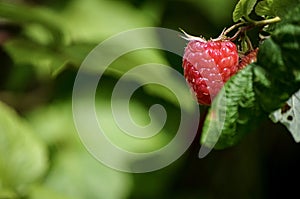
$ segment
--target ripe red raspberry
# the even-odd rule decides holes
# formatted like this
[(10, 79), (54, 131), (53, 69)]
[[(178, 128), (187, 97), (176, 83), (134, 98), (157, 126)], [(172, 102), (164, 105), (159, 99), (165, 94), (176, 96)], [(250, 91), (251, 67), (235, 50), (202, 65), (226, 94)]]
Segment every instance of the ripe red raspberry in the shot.
[(189, 42), (185, 50), (183, 58), (183, 62), (184, 76), (196, 95), (198, 103), (205, 105), (210, 105), (212, 100), (217, 94), (227, 80), (238, 71), (238, 63), (239, 59), (236, 45), (228, 40), (214, 40), (206, 41), (201, 38), (191, 37)]

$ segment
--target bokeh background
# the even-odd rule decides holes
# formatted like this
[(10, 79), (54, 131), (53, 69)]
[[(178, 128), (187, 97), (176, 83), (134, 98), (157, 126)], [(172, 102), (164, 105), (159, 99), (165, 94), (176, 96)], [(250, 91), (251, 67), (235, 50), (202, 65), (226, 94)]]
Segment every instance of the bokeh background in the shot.
[[(120, 1), (110, 0), (0, 0), (0, 98), (2, 102), (0, 108), (0, 198), (57, 199), (116, 199), (161, 198), (188, 199), (201, 198), (205, 199), (226, 198), (285, 198), (297, 194), (300, 164), (299, 145), (295, 143), (287, 130), (282, 126), (266, 120), (257, 126), (257, 130), (248, 134), (237, 146), (225, 150), (213, 151), (203, 159), (198, 159), (199, 143), (201, 128), (207, 108), (200, 106), (201, 116), (198, 135), (189, 149), (181, 158), (167, 167), (158, 171), (142, 174), (123, 173), (111, 169), (97, 162), (84, 148), (74, 127), (72, 115), (72, 90), (77, 71), (82, 61), (97, 44), (116, 34), (133, 28), (148, 27), (161, 27), (176, 30), (182, 29), (193, 35), (202, 35), (207, 38), (217, 37), (224, 28), (232, 25), (231, 15), (237, 1), (211, 0), (196, 0), (178, 1), (126, 0)], [(169, 116), (165, 127), (162, 131), (163, 135), (142, 143), (130, 140), (122, 136), (111, 136), (112, 140), (128, 149), (139, 151), (150, 151), (164, 145), (173, 137), (179, 122), (179, 109), (174, 102), (174, 96), (165, 94), (166, 90), (159, 87), (138, 89), (132, 98), (131, 109), (133, 117), (141, 124), (149, 123), (148, 109), (152, 104), (159, 103), (164, 105)], [(112, 68), (101, 81), (101, 89), (96, 98), (99, 102), (98, 114), (109, 115), (106, 105), (110, 100), (110, 93), (123, 71), (144, 63), (155, 62), (166, 64), (182, 73), (180, 56), (157, 50), (145, 50), (131, 53), (121, 57), (112, 64)], [(113, 126), (108, 119), (108, 126)], [(158, 37), (155, 42), (161, 42)]]

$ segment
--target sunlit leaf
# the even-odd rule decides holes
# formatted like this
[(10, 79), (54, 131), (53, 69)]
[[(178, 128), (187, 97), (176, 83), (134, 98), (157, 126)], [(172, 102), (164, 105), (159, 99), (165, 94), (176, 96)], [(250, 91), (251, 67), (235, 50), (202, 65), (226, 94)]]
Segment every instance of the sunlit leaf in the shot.
[(239, 21), (242, 17), (248, 17), (248, 16), (252, 11), (257, 1), (258, 0), (240, 0), (237, 4), (233, 12), (233, 21), (235, 22)]
[[(168, 132), (168, 129), (164, 128), (160, 131), (154, 132), (151, 130), (158, 129), (154, 127), (159, 127), (161, 121), (154, 120), (150, 121), (149, 118), (149, 110), (144, 107), (143, 104), (136, 101), (132, 101), (130, 106), (131, 114), (130, 116), (140, 125), (145, 126), (151, 122), (154, 129), (149, 129), (149, 131), (144, 134), (150, 134), (157, 133), (157, 135), (149, 138), (145, 139), (136, 138), (127, 134), (119, 128), (113, 117), (111, 108), (107, 105), (111, 102), (110, 101), (98, 99), (100, 102), (97, 108), (98, 112), (99, 122), (102, 128), (106, 135), (115, 145), (125, 149), (129, 151), (132, 151), (137, 153), (148, 152), (156, 150), (166, 145), (170, 140), (172, 136), (172, 132)], [(124, 103), (119, 102), (121, 103), (114, 106), (124, 106)], [(171, 120), (171, 114), (168, 119)]]
[(139, 10), (132, 7), (125, 1), (117, 1), (95, 0), (87, 0), (83, 1), (79, 0), (72, 0), (64, 9), (58, 13), (64, 21), (65, 27), (68, 30), (71, 41), (76, 42), (93, 42), (98, 43), (105, 39), (110, 37), (115, 34), (135, 28), (150, 26), (154, 26), (154, 19), (145, 15)]
[(31, 199), (38, 199), (42, 198), (47, 199), (71, 199), (71, 197), (69, 197), (65, 194), (56, 192), (57, 191), (52, 190), (52, 189), (40, 184), (41, 185), (37, 185), (33, 186), (30, 190), (29, 197)]
[[(14, 22), (23, 25), (22, 38), (19, 37), (5, 44), (5, 47), (13, 59), (16, 64), (20, 63), (34, 65), (37, 70), (45, 74), (56, 74), (61, 71), (67, 63), (71, 63), (79, 67), (81, 63), (90, 50), (102, 41), (110, 37), (115, 34), (135, 28), (150, 26), (154, 26), (154, 18), (145, 15), (125, 2), (117, 1), (108, 1), (88, 0), (84, 1), (76, 0), (72, 0), (62, 8), (58, 10), (52, 10), (47, 7), (38, 6), (32, 7), (19, 4), (7, 3), (0, 3), (0, 16), (13, 21)], [(124, 63), (118, 63), (118, 67), (122, 69), (126, 68), (130, 65), (138, 63), (143, 57), (138, 55), (126, 59)], [(161, 55), (157, 52), (149, 54), (144, 54), (144, 57), (160, 57), (162, 61)], [(121, 46), (133, 41), (122, 41), (117, 45)], [(111, 49), (107, 49), (109, 54)]]
[(5, 43), (5, 48), (10, 55), (13, 59), (15, 64), (26, 65), (30, 65), (34, 67), (38, 74), (49, 76), (54, 75), (61, 71), (63, 67), (67, 64), (72, 64), (76, 66), (79, 66), (84, 58), (92, 49), (96, 45), (88, 44), (77, 44), (66, 46), (62, 48), (53, 48), (46, 46), (42, 45), (38, 43), (28, 39), (23, 38), (21, 39), (15, 39)]
[[(48, 34), (47, 31), (51, 34), (52, 38), (47, 39), (46, 42), (51, 44), (60, 45), (64, 43), (64, 34), (63, 32), (60, 18), (52, 11), (46, 8), (40, 7), (32, 7), (19, 4), (0, 2), (0, 17), (8, 19), (23, 25), (30, 24), (38, 24), (42, 28), (44, 28), (43, 31), (44, 34)], [(34, 34), (38, 37), (44, 36), (39, 34)], [(39, 32), (42, 29), (35, 29)], [(35, 31), (33, 29), (33, 34)]]
[(14, 192), (19, 195), (22, 195), (26, 193), (29, 185), (39, 179), (44, 173), (48, 166), (47, 159), (47, 152), (43, 143), (36, 137), (35, 133), (24, 120), (21, 119), (12, 109), (1, 102), (0, 105), (0, 172), (0, 196), (1, 194), (1, 190), (7, 190), (6, 193), (10, 191)]
[(31, 41), (23, 39), (19, 39), (17, 40), (10, 40), (12, 41), (6, 43), (5, 46), (6, 49), (14, 61), (15, 64), (22, 64), (24, 65), (29, 64), (33, 66), (36, 70), (38, 74), (49, 75), (53, 74), (55, 70), (59, 69), (58, 68), (63, 66), (67, 60), (67, 59), (60, 56), (60, 54), (52, 50), (48, 47), (43, 46)]
[(131, 183), (132, 183), (129, 174), (116, 171), (103, 165), (95, 159), (84, 149), (71, 149), (73, 150), (61, 151), (54, 159), (54, 164), (50, 172), (45, 181), (44, 186), (51, 190), (58, 195), (63, 195), (69, 198), (76, 199), (89, 198), (93, 199), (102, 198), (120, 199), (125, 198), (130, 193)]
[[(93, 199), (94, 198), (124, 198), (124, 196), (128, 195), (131, 188), (131, 177), (127, 174), (116, 171), (105, 166), (94, 158), (92, 156), (84, 147), (82, 142), (80, 140), (73, 121), (71, 101), (67, 101), (60, 103), (55, 103), (46, 107), (42, 107), (27, 115), (28, 120), (39, 134), (42, 139), (53, 149), (52, 154), (51, 168), (47, 176), (41, 186), (34, 189), (32, 194), (37, 198), (42, 197), (43, 193), (61, 198), (71, 198), (76, 199), (89, 198)], [(98, 144), (102, 144), (100, 140)]]

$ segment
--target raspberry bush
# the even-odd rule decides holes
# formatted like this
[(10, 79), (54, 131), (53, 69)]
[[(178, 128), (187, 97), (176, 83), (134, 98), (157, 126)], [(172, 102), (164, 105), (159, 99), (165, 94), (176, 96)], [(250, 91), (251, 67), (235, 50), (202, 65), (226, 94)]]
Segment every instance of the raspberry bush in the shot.
[[(237, 23), (227, 30), (226, 33), (236, 29), (236, 32), (230, 39), (235, 41), (240, 51), (240, 58), (238, 67), (240, 71), (236, 75), (232, 76), (219, 93), (213, 102), (203, 127), (201, 143), (210, 147), (223, 148), (235, 145), (243, 136), (271, 114), (272, 112), (285, 106), (286, 102), (300, 87), (300, 66), (298, 56), (300, 52), (300, 28), (299, 24), (300, 16), (300, 5), (298, 0), (283, 2), (278, 0), (266, 1), (246, 0), (240, 0), (237, 5), (233, 13), (233, 21)], [(299, 129), (295, 128), (289, 128), (294, 136), (298, 133)], [(250, 37), (248, 35), (253, 29), (257, 31), (257, 35)], [(254, 47), (251, 40), (260, 40)], [(297, 120), (298, 116), (289, 118), (292, 120)], [(292, 121), (291, 124), (297, 124), (297, 121)], [(295, 109), (298, 107), (289, 107)]]

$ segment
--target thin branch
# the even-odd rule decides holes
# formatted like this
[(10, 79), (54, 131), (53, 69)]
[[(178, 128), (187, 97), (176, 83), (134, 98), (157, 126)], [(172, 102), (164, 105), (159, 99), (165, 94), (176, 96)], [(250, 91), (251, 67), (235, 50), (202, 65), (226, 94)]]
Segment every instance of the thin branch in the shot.
[(233, 30), (245, 24), (247, 22), (242, 22), (235, 24), (230, 27), (224, 31), (223, 30), (222, 35), (226, 36), (224, 35), (226, 35)]
[(267, 25), (273, 23), (275, 23), (281, 21), (280, 17), (276, 16), (278, 17), (271, 18), (273, 19), (268, 19), (260, 21), (254, 21), (253, 24), (255, 26), (262, 26)]

